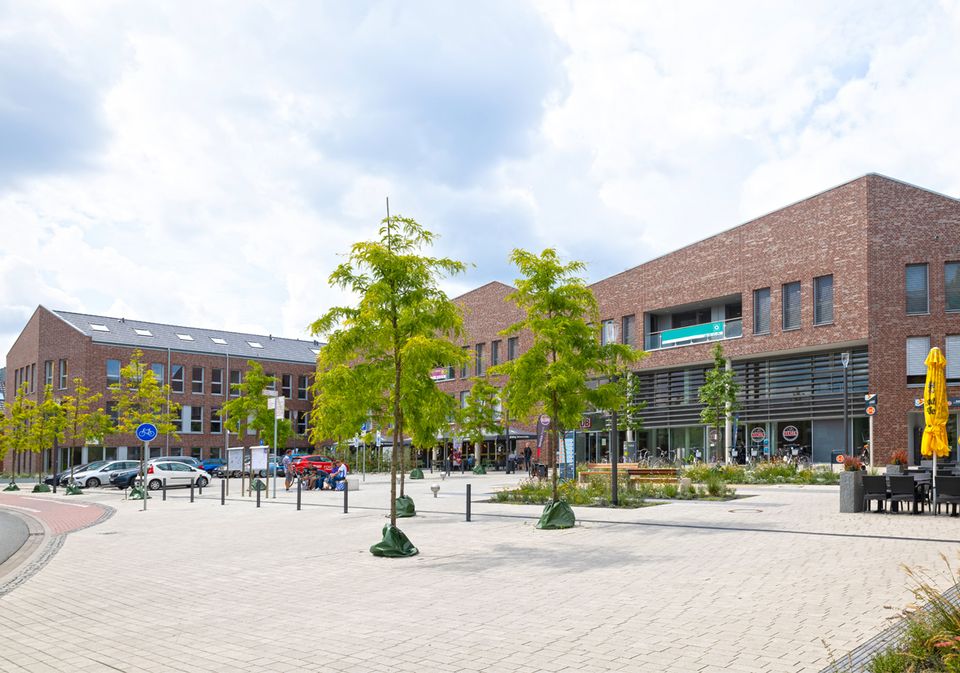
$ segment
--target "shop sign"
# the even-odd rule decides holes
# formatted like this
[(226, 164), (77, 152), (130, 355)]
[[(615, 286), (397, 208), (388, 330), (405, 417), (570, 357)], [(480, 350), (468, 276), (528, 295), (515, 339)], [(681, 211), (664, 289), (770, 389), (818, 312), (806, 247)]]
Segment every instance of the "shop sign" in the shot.
[(589, 417), (583, 417), (580, 421), (579, 425), (580, 429), (587, 430), (592, 427), (592, 419)]
[(431, 380), (436, 381), (441, 381), (448, 380), (452, 378), (449, 373), (449, 367), (437, 367), (432, 369), (430, 375)]
[(871, 416), (875, 415), (877, 410), (878, 402), (878, 395), (874, 393), (875, 394), (867, 394), (864, 396), (865, 404), (865, 411), (866, 415)]
[(753, 442), (759, 443), (763, 441), (766, 437), (766, 433), (764, 428), (760, 426), (757, 426), (753, 428), (752, 427), (750, 435)]
[(799, 436), (799, 429), (795, 426), (790, 425), (783, 428), (782, 432), (782, 436), (785, 441), (790, 442), (794, 442)]
[(713, 322), (662, 331), (661, 336), (661, 344), (666, 344), (693, 339), (708, 337), (716, 335), (722, 336), (724, 333), (724, 322)]

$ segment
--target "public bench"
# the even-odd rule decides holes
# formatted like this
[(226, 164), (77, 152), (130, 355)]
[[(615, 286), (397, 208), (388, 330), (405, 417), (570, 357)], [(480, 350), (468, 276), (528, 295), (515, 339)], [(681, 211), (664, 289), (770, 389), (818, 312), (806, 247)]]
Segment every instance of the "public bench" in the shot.
[[(636, 463), (624, 463), (618, 465), (618, 473), (627, 475), (629, 481), (636, 483), (675, 483), (678, 478), (677, 470), (673, 468), (650, 468), (642, 467)], [(611, 465), (607, 463), (588, 463), (577, 472), (580, 483), (584, 483), (594, 476), (609, 479), (611, 475)]]

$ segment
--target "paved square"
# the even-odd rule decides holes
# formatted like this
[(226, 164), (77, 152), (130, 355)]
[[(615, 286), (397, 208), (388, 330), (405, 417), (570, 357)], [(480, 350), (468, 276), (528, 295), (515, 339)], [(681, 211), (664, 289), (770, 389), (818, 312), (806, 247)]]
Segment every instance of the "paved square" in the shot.
[[(292, 493), (266, 500), (260, 509), (240, 495), (236, 480), (226, 507), (219, 504), (219, 488), (209, 489), (192, 505), (183, 490), (149, 500), (148, 512), (111, 490), (91, 491), (68, 502), (98, 502), (116, 508), (116, 514), (100, 524), (69, 534), (59, 552), (32, 578), (0, 598), (0, 671), (675, 671), (818, 671), (830, 661), (827, 646), (840, 655), (885, 627), (910, 598), (901, 563), (937, 568), (941, 552), (955, 558), (960, 542), (960, 521), (945, 516), (838, 515), (836, 487), (741, 487), (753, 497), (725, 503), (679, 502), (637, 510), (578, 509), (579, 527), (565, 531), (538, 531), (533, 527), (541, 507), (473, 503), (474, 522), (463, 521), (465, 484), (472, 483), (475, 500), (515, 479), (506, 475), (454, 476), (442, 482), (428, 474), (425, 481), (407, 482), (420, 514), (400, 525), (422, 552), (412, 559), (377, 559), (368, 553), (384, 522), (388, 485), (383, 477), (372, 477), (350, 496), (350, 514), (342, 514), (342, 493), (304, 493), (304, 510), (296, 512)], [(429, 494), (430, 483), (441, 483), (439, 499)]]

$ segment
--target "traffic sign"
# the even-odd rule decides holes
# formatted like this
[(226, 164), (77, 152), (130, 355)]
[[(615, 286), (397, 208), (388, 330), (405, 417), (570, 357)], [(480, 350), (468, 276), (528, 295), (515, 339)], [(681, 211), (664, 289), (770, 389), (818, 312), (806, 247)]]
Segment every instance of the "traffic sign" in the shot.
[(759, 443), (766, 438), (766, 434), (765, 430), (762, 426), (757, 426), (753, 428), (752, 427), (750, 435), (753, 442)]
[(150, 423), (141, 423), (136, 430), (136, 437), (142, 441), (148, 442), (156, 438), (158, 434), (156, 426)]
[(782, 431), (782, 436), (784, 440), (788, 442), (792, 442), (796, 440), (799, 436), (799, 429), (795, 426), (789, 425), (784, 427)]
[(878, 394), (864, 394), (865, 406), (865, 412), (868, 416), (872, 416), (876, 414), (878, 403)]

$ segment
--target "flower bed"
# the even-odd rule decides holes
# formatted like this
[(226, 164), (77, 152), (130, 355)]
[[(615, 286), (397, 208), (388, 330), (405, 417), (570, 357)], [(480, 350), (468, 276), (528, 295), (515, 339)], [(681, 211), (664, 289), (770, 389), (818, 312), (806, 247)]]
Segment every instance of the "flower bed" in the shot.
[[(619, 507), (642, 507), (656, 504), (647, 500), (729, 500), (736, 497), (735, 490), (727, 485), (722, 479), (715, 475), (700, 484), (691, 485), (685, 488), (673, 483), (638, 483), (630, 481), (625, 476), (618, 480)], [(561, 481), (558, 488), (560, 499), (573, 506), (611, 506), (610, 480), (595, 476), (582, 485), (570, 479)], [(495, 492), (492, 503), (545, 504), (552, 500), (552, 488), (550, 480), (532, 480), (521, 482), (517, 488)]]
[(727, 484), (825, 484), (829, 485), (838, 484), (840, 475), (827, 468), (815, 468), (799, 469), (790, 463), (776, 462), (762, 462), (751, 466), (737, 465), (700, 465), (690, 466), (683, 469), (683, 476), (690, 478), (695, 482), (703, 482), (711, 475), (719, 475)]

